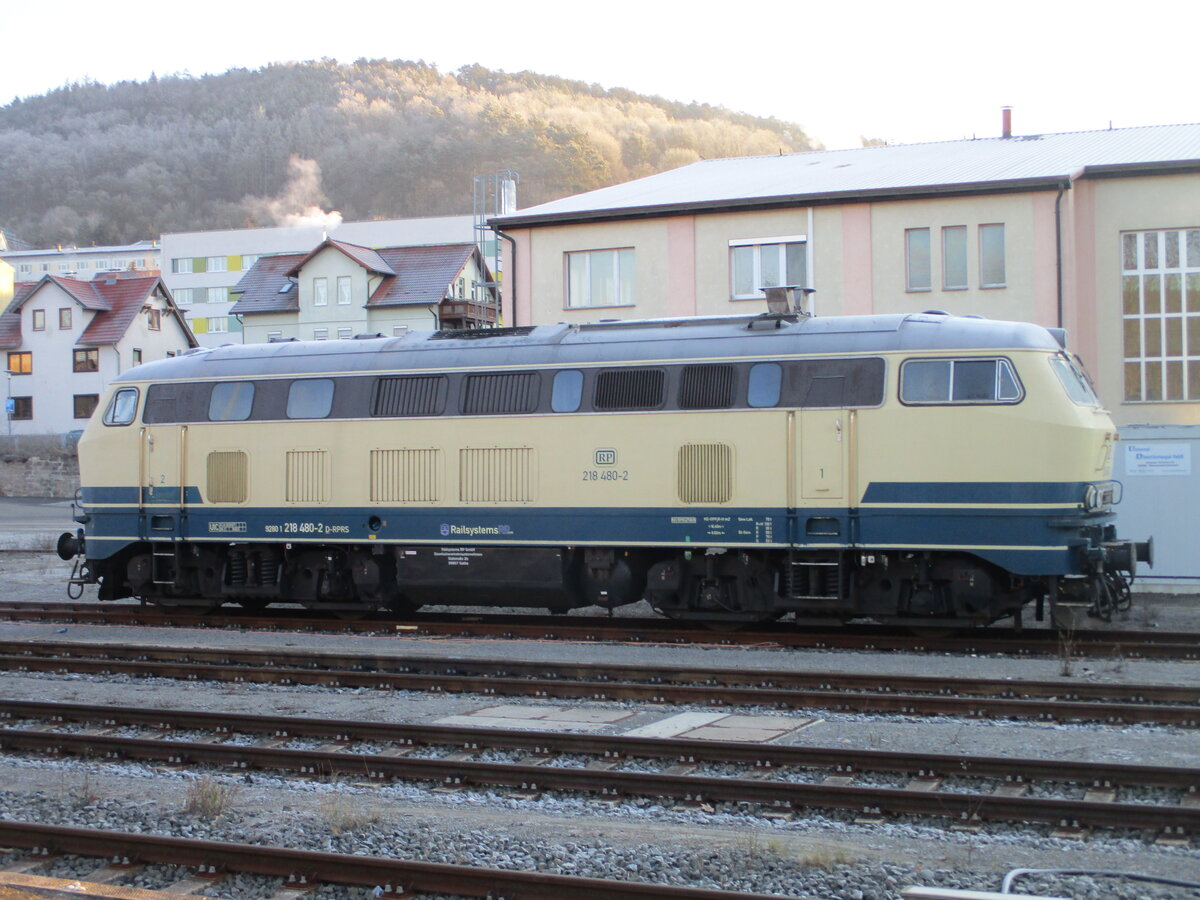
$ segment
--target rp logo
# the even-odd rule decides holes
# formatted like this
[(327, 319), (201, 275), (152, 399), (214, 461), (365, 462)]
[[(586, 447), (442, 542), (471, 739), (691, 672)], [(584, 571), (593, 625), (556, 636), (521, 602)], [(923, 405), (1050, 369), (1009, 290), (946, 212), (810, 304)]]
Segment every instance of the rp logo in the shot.
[(443, 536), (450, 536), (450, 526), (446, 523), (442, 523), (440, 526), (440, 534)]
[(616, 465), (617, 459), (617, 453), (615, 449), (596, 449), (594, 452), (594, 462), (596, 466), (612, 466)]

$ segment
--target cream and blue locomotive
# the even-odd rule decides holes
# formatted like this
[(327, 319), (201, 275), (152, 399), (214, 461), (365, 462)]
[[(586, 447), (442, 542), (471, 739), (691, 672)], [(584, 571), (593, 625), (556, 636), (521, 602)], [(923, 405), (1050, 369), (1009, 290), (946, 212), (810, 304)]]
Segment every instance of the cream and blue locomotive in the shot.
[(95, 583), (103, 600), (135, 596), (158, 604), (209, 607), (228, 602), (254, 607), (285, 601), (344, 614), (440, 605), (610, 608), (644, 599), (665, 616), (719, 623), (759, 622), (788, 614), (928, 625), (987, 623), (1035, 604), (1082, 604), (1104, 612), (1125, 597), (1138, 559), (1149, 561), (1149, 545), (1118, 540), (1112, 522), (1120, 485), (1110, 480), (1117, 430), (1059, 335), (1033, 325), (924, 313), (820, 319), (793, 315), (547, 326), (208, 348), (134, 368), (115, 381), (80, 441), (80, 530), (59, 542), (63, 558), (78, 556), (75, 585)]

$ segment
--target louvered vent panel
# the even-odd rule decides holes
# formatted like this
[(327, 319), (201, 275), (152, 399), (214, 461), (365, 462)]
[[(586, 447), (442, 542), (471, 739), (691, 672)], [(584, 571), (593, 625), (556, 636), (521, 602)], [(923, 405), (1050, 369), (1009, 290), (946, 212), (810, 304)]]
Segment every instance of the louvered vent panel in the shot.
[(300, 503), (323, 503), (328, 501), (328, 452), (323, 450), (311, 451), (288, 451), (286, 455), (286, 485), (285, 498), (287, 502)]
[(388, 417), (438, 415), (444, 411), (447, 380), (445, 376), (402, 376), (380, 378), (377, 383), (372, 408), (372, 415)]
[(463, 414), (473, 415), (484, 414), (524, 413), (536, 411), (538, 401), (539, 374), (534, 372), (469, 375), (466, 379), (462, 407)]
[(732, 499), (733, 487), (733, 452), (731, 446), (723, 443), (708, 444), (688, 444), (680, 446), (678, 461), (678, 496), (682, 503), (727, 503)]
[(207, 459), (207, 477), (206, 496), (210, 503), (242, 503), (247, 500), (248, 490), (248, 455), (243, 451), (215, 451), (209, 453)]
[(459, 499), (463, 502), (532, 502), (534, 498), (535, 456), (533, 448), (467, 448), (460, 450)]
[(440, 451), (436, 449), (392, 449), (371, 451), (370, 460), (371, 479), (370, 486), (370, 499), (374, 502), (435, 502), (441, 499), (439, 487)]
[(719, 409), (732, 407), (733, 402), (735, 367), (728, 365), (697, 365), (684, 367), (680, 384), (679, 403), (681, 409)]
[(660, 369), (634, 369), (630, 370), (614, 370), (600, 372), (597, 378), (594, 402), (594, 408), (598, 410), (629, 410), (656, 409), (662, 406), (666, 373)]

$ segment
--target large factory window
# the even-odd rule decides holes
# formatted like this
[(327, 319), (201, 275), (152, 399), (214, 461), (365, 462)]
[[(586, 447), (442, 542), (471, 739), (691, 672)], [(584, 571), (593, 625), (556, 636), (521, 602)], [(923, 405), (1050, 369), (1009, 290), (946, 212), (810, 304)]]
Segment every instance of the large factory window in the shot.
[(1200, 401), (1200, 228), (1126, 233), (1122, 235), (1122, 299), (1125, 401)]

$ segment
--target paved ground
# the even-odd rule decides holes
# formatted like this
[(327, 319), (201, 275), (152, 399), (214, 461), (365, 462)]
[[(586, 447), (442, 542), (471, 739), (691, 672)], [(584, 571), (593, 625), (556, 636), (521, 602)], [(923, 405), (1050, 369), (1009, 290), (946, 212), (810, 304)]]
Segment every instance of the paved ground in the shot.
[(53, 551), (60, 534), (66, 531), (73, 532), (81, 526), (73, 521), (71, 501), (51, 498), (30, 498), (0, 497), (0, 550), (30, 550)]

